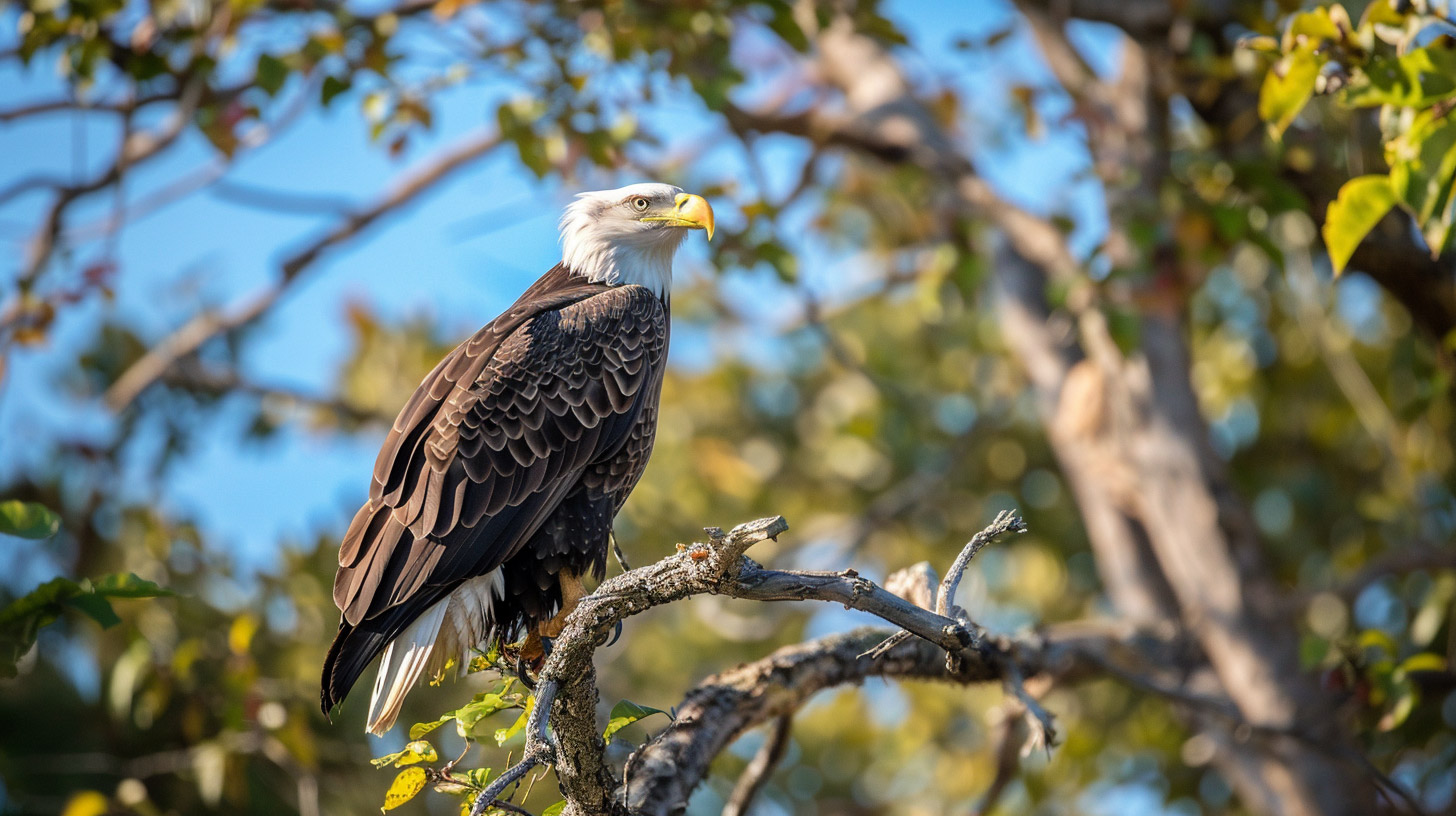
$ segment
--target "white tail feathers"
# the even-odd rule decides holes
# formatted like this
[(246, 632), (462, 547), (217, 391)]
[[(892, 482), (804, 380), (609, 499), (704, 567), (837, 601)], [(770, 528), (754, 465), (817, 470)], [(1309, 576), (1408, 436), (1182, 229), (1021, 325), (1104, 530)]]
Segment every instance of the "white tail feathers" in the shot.
[(393, 726), (405, 698), (423, 673), (437, 674), (443, 671), (450, 658), (459, 658), (463, 669), (466, 664), (464, 654), (494, 634), (493, 601), (503, 595), (504, 589), (501, 571), (497, 569), (485, 575), (467, 581), (449, 595), (432, 606), (389, 644), (383, 652), (370, 702), (367, 732), (381, 736)]
[(381, 658), (377, 677), (371, 697), (367, 732), (382, 736), (394, 723), (405, 696), (423, 671), (432, 651), (449, 601), (448, 597), (432, 606), (386, 647)]

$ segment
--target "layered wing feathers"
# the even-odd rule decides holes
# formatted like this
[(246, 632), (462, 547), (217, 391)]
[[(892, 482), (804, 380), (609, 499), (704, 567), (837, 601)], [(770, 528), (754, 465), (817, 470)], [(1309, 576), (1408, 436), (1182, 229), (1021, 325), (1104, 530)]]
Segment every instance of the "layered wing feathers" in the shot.
[(369, 501), (358, 511), (340, 547), (334, 599), (343, 613), (342, 627), (368, 628), (370, 636), (359, 642), (365, 654), (336, 642), (329, 659), (340, 668), (332, 683), (326, 666), (325, 704), (340, 699), (375, 653), (438, 600), (466, 580), (489, 573), (517, 553), (588, 471), (598, 472), (638, 435), (631, 433), (646, 406), (649, 381), (664, 357), (667, 334), (666, 305), (647, 289), (631, 286), (574, 285), (543, 293), (539, 282), (518, 304), (453, 351), (426, 378), (401, 411), (378, 458)]
[[(666, 314), (659, 299), (640, 287), (616, 287), (526, 318), (485, 357), (484, 330), (458, 348), (429, 375), (403, 413), (380, 456), (370, 502), (358, 514), (341, 548), (335, 598), (350, 624), (407, 600), (425, 585), (448, 585), (491, 571), (512, 554), (535, 531), (514, 523), (482, 542), (473, 534), (484, 519), (521, 506), (550, 483), (575, 480), (588, 465), (616, 453), (637, 417), (638, 399), (647, 378), (648, 350), (659, 350), (666, 333)], [(461, 363), (474, 355), (477, 365)], [(452, 375), (461, 379), (445, 388)]]

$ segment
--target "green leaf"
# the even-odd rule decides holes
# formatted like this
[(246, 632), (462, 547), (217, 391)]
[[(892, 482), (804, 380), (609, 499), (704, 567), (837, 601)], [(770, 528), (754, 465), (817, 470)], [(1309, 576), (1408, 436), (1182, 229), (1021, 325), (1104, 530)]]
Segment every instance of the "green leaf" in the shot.
[(439, 758), (435, 748), (429, 742), (422, 740), (416, 740), (411, 742), (401, 751), (370, 760), (375, 767), (384, 767), (390, 765), (397, 768), (424, 762), (434, 762)]
[(1274, 137), (1278, 140), (1312, 96), (1322, 62), (1310, 44), (1293, 51), (1265, 75), (1261, 88), (1258, 108), (1260, 116), (1269, 123)]
[(1398, 56), (1375, 56), (1353, 76), (1350, 85), (1343, 95), (1345, 104), (1360, 107), (1391, 105), (1402, 107), (1426, 108), (1444, 99), (1456, 96), (1456, 52), (1448, 49), (1423, 48)]
[(336, 96), (350, 89), (351, 84), (347, 79), (343, 79), (333, 76), (326, 76), (323, 82), (321, 90), (321, 102), (323, 106), (327, 107)]
[(794, 18), (793, 9), (790, 3), (780, 0), (772, 3), (771, 17), (768, 22), (769, 27), (795, 50), (801, 53), (808, 53), (810, 46), (809, 41), (803, 30)]
[(531, 696), (528, 700), (525, 708), (515, 721), (509, 728), (497, 729), (494, 736), (499, 746), (503, 746), (508, 741), (524, 730), (535, 704), (535, 697)]
[(463, 738), (471, 739), (478, 723), (502, 710), (521, 707), (518, 695), (504, 696), (498, 693), (484, 693), (476, 695), (470, 703), (453, 712), (453, 716), (457, 721), (457, 730)]
[(1362, 15), (1359, 25), (1362, 29), (1368, 25), (1392, 25), (1399, 26), (1404, 24), (1405, 20), (1404, 16), (1399, 12), (1388, 2), (1372, 2), (1367, 5)]
[(625, 699), (617, 703), (613, 708), (610, 714), (609, 722), (603, 734), (603, 739), (609, 743), (616, 733), (625, 727), (654, 714), (667, 714), (661, 710), (641, 705)]
[(15, 677), (17, 662), (33, 645), (41, 628), (53, 622), (68, 608), (78, 609), (106, 628), (121, 621), (105, 598), (139, 598), (174, 594), (168, 590), (130, 574), (115, 574), (102, 577), (94, 583), (84, 579), (78, 582), (64, 577), (58, 577), (44, 584), (0, 610), (0, 677)]
[(441, 716), (436, 721), (416, 723), (409, 728), (409, 736), (411, 740), (417, 740), (429, 733), (433, 731), (441, 725), (455, 718), (454, 711)]
[(80, 592), (80, 587), (73, 581), (63, 578), (56, 578), (15, 601), (0, 611), (0, 677), (9, 678), (16, 676), (16, 664), (29, 650), (35, 641), (41, 628), (55, 621), (61, 613), (65, 600)]
[(283, 61), (270, 54), (265, 53), (258, 56), (255, 78), (256, 85), (270, 96), (274, 96), (280, 90), (287, 79), (289, 72), (288, 68)]
[(67, 604), (79, 610), (89, 616), (104, 628), (109, 628), (121, 622), (121, 620), (105, 597), (97, 594), (82, 594), (68, 599)]
[(60, 520), (58, 515), (41, 504), (16, 500), (0, 501), (0, 534), (9, 535), (29, 539), (44, 539), (53, 535), (59, 530)]
[(411, 767), (402, 771), (397, 775), (386, 793), (381, 812), (386, 812), (404, 804), (416, 796), (425, 786), (427, 779), (427, 773), (423, 768)]
[(95, 592), (106, 597), (119, 598), (175, 597), (176, 593), (131, 573), (115, 573), (98, 579), (92, 583)]
[(1238, 48), (1259, 52), (1270, 53), (1281, 53), (1279, 41), (1268, 35), (1247, 35), (1240, 38), (1237, 43)]
[(1398, 648), (1393, 638), (1381, 630), (1375, 629), (1368, 629), (1361, 632), (1357, 642), (1358, 648), (1362, 651), (1373, 648), (1378, 648), (1390, 655), (1398, 654)]
[(1322, 232), (1331, 261), (1337, 275), (1342, 272), (1357, 247), (1367, 234), (1385, 215), (1395, 203), (1396, 196), (1388, 177), (1379, 175), (1367, 175), (1350, 180), (1343, 185), (1336, 200), (1329, 205)]
[(1437, 117), (1433, 110), (1419, 113), (1405, 132), (1388, 144), (1386, 152), (1391, 168), (1390, 179), (1395, 195), (1414, 215), (1434, 255), (1443, 251), (1450, 239), (1452, 227), (1453, 189), (1456, 185), (1456, 120), (1449, 115)]
[(1338, 18), (1332, 17), (1332, 8), (1319, 7), (1307, 12), (1298, 13), (1291, 17), (1282, 41), (1282, 48), (1287, 51), (1302, 47), (1312, 49), (1316, 47), (1324, 40), (1339, 41), (1344, 37), (1335, 19), (1342, 19), (1347, 31), (1349, 27), (1348, 15), (1338, 6)]
[(541, 816), (558, 816), (564, 812), (567, 802), (564, 799), (548, 807), (542, 811)]

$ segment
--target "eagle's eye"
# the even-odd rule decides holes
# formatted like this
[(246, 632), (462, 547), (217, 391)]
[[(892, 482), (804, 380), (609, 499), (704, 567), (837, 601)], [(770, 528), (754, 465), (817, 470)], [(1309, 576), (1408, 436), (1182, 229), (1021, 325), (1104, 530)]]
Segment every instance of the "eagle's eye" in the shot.
[(650, 204), (649, 200), (645, 197), (639, 197), (635, 197), (630, 200), (630, 206), (635, 210), (639, 212), (643, 212), (647, 210)]

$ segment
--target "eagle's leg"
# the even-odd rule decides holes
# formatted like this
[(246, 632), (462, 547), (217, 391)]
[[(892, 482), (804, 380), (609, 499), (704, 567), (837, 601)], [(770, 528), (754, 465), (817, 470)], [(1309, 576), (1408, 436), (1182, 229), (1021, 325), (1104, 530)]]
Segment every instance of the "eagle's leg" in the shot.
[(563, 570), (559, 575), (559, 582), (562, 600), (560, 610), (554, 617), (537, 625), (533, 630), (529, 631), (521, 649), (521, 660), (538, 670), (547, 653), (543, 638), (553, 639), (559, 636), (565, 625), (566, 619), (587, 594), (581, 580), (581, 576), (568, 570)]
[(568, 570), (563, 570), (559, 575), (562, 601), (560, 610), (553, 618), (540, 624), (538, 628), (539, 633), (542, 637), (555, 638), (559, 636), (565, 625), (566, 619), (579, 603), (587, 594), (581, 580), (581, 576)]

